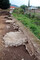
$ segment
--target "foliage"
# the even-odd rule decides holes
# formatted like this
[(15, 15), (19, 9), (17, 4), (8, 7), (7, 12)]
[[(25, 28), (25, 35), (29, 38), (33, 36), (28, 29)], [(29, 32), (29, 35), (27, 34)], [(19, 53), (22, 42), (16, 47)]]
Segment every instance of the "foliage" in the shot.
[(32, 15), (32, 18), (35, 18), (35, 15)]
[(0, 0), (0, 8), (2, 9), (6, 9), (10, 7), (10, 5), (9, 0)]
[(25, 8), (27, 8), (27, 6), (26, 5), (23, 5), (19, 7), (22, 8), (25, 12)]
[(40, 20), (40, 16), (36, 16), (36, 19), (39, 20)]
[(0, 7), (1, 9), (1, 4), (2, 0), (0, 0)]
[(40, 9), (40, 6), (37, 8)]
[(21, 14), (19, 13), (24, 14), (24, 10), (21, 8), (16, 8), (12, 11), (18, 14)]
[(36, 25), (35, 22), (39, 21), (37, 20), (33, 19), (35, 20), (31, 19), (30, 19), (24, 15), (20, 14), (13, 13), (14, 18), (15, 17), (20, 21), (33, 32), (40, 40), (40, 25)]
[(29, 18), (35, 19), (34, 18), (38, 20), (40, 20), (40, 13), (35, 15), (36, 14), (30, 13), (26, 13), (25, 16), (27, 16)]

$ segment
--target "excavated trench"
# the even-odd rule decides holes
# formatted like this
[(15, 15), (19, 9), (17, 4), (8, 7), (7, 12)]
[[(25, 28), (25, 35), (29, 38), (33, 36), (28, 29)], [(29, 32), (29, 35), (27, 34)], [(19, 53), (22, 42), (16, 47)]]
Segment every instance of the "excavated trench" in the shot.
[[(0, 60), (37, 60), (35, 57), (35, 56), (32, 57), (32, 56), (29, 55), (29, 52), (26, 50), (25, 43), (28, 43), (28, 38), (27, 37), (25, 37), (24, 33), (21, 31), (20, 27), (18, 25), (16, 25), (15, 21), (13, 21), (12, 19), (9, 18), (10, 20), (8, 20), (8, 17), (6, 19), (5, 16), (0, 16)], [(13, 35), (12, 34), (10, 35), (11, 34), (7, 35), (7, 33), (13, 32), (14, 34)], [(15, 32), (18, 32), (18, 33), (15, 34)], [(15, 41), (17, 44), (15, 44)], [(20, 34), (19, 32), (21, 32)], [(8, 42), (8, 45), (7, 45)], [(12, 36), (14, 36), (12, 37)], [(17, 39), (19, 39), (17, 40)], [(19, 43), (19, 42), (21, 42)], [(20, 44), (20, 43), (22, 43)], [(10, 38), (11, 37), (11, 38)], [(13, 39), (12, 38), (13, 38)], [(15, 40), (14, 40), (15, 39)], [(15, 45), (14, 44), (15, 44)], [(7, 45), (7, 46), (6, 45)]]

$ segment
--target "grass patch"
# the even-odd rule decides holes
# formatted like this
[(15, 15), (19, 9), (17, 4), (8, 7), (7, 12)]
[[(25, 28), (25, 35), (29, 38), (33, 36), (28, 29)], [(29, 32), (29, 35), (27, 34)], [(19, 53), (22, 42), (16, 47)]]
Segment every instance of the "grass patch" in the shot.
[(24, 15), (20, 14), (13, 13), (13, 16), (20, 21), (33, 32), (35, 35), (36, 36), (40, 39), (40, 25), (38, 25), (34, 22), (36, 22), (39, 20), (31, 19), (30, 19)]

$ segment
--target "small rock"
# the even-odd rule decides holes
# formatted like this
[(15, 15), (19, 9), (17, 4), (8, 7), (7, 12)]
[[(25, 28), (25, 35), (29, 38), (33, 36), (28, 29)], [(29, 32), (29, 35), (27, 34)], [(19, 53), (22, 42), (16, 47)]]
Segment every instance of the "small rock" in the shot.
[(8, 24), (15, 22), (11, 20), (6, 20), (5, 23)]
[(24, 60), (24, 58), (20, 59), (23, 60)]
[(8, 30), (9, 28), (11, 27), (7, 25), (8, 26), (6, 26)]

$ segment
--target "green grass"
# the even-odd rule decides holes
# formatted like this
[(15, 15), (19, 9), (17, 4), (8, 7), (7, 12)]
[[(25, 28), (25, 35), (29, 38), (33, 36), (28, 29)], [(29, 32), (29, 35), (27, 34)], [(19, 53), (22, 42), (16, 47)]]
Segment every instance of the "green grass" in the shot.
[[(24, 15), (20, 14), (13, 13), (13, 16), (20, 21), (33, 32), (35, 35), (36, 36), (40, 39), (40, 25), (38, 25), (35, 23), (35, 19), (31, 20), (33, 19), (30, 19)], [(36, 21), (38, 21), (37, 19)]]
[(36, 13), (35, 11), (35, 13), (31, 12), (31, 15), (35, 15), (40, 16), (40, 13)]

